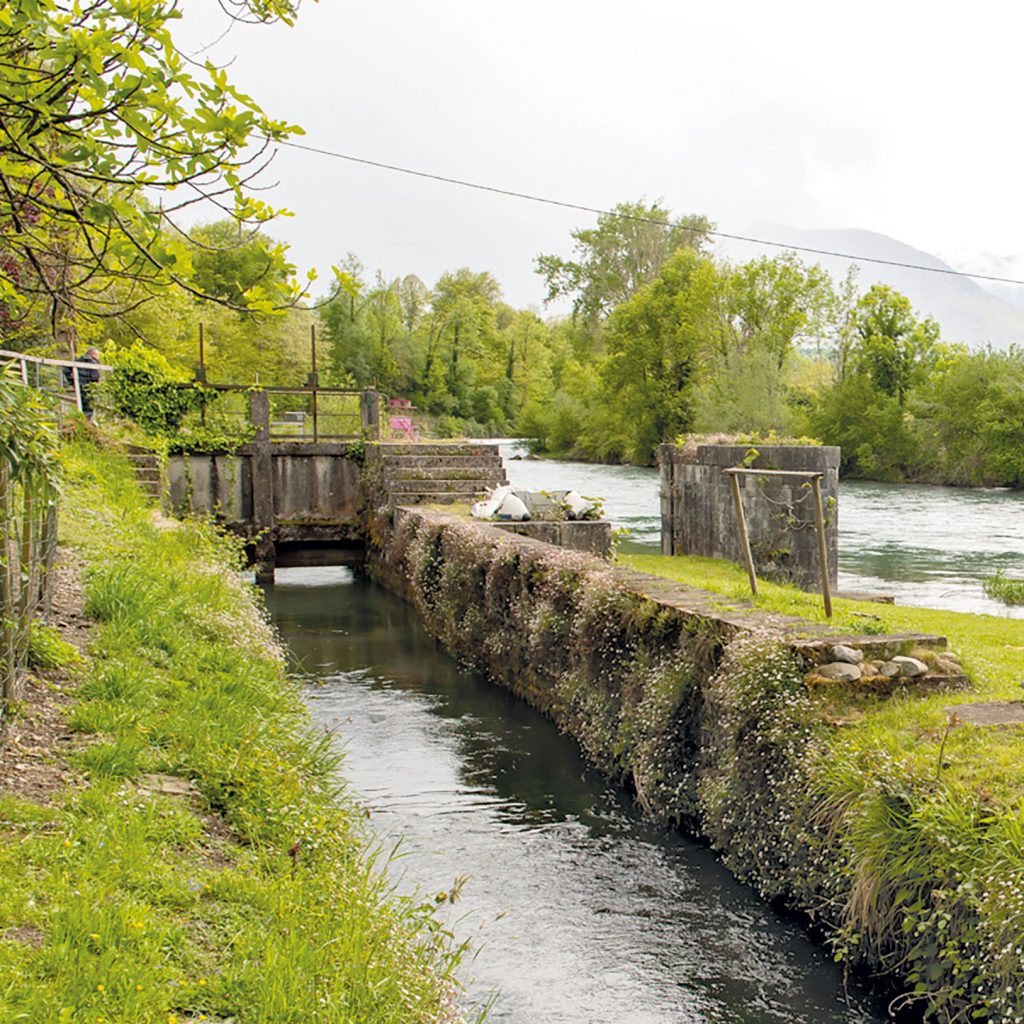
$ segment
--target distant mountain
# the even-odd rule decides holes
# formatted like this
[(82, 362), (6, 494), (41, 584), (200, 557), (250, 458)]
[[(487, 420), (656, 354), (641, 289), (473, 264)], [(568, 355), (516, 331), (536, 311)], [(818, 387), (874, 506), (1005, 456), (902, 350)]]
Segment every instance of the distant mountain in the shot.
[[(820, 263), (838, 281), (844, 278), (852, 261), (859, 266), (858, 283), (862, 290), (876, 283), (888, 284), (908, 296), (918, 313), (930, 315), (940, 323), (944, 341), (965, 343), (973, 347), (988, 343), (999, 349), (1014, 343), (1024, 343), (1024, 290), (1007, 286), (996, 295), (969, 278), (809, 253), (798, 253), (806, 263)], [(787, 226), (759, 224), (742, 228), (733, 233), (781, 242), (785, 244), (947, 270), (954, 269), (937, 257), (879, 233), (858, 229), (805, 230)], [(715, 244), (716, 251), (734, 261), (743, 261), (779, 251), (745, 242), (719, 238)], [(1011, 260), (997, 257), (975, 257), (975, 265), (965, 260), (956, 268), (1001, 276), (1022, 276)]]
[[(989, 276), (1024, 280), (1024, 256), (1003, 256), (988, 252), (977, 254), (961, 252), (938, 255), (957, 270)], [(1024, 285), (1020, 285), (982, 280), (976, 281), (982, 288), (1024, 310)]]

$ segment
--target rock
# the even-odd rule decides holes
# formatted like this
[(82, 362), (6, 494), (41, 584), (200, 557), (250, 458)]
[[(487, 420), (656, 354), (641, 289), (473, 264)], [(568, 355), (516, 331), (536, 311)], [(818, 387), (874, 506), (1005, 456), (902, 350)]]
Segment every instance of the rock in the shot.
[(912, 678), (927, 674), (928, 668), (926, 664), (918, 659), (907, 656), (894, 656), (891, 663), (899, 666), (899, 676)]
[(840, 682), (854, 682), (861, 679), (862, 673), (859, 666), (845, 661), (836, 661), (819, 666), (816, 670), (817, 674), (827, 679)]
[(833, 662), (838, 662), (859, 665), (864, 659), (863, 651), (842, 645), (836, 645), (831, 650), (831, 655)]
[(150, 794), (160, 793), (164, 794), (191, 797), (197, 797), (201, 795), (199, 790), (191, 781), (170, 775), (154, 773), (141, 775), (139, 782), (139, 788), (144, 792)]

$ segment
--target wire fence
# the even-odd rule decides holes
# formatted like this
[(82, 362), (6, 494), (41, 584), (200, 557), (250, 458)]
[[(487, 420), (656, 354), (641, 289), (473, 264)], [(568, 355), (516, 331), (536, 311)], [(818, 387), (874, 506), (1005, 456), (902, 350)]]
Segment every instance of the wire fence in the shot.
[(0, 376), (0, 741), (21, 698), (24, 672), (27, 665), (33, 622), (46, 602), (57, 539), (58, 462), (57, 451), (58, 435), (55, 411), (32, 386), (25, 386), (19, 368), (8, 365)]

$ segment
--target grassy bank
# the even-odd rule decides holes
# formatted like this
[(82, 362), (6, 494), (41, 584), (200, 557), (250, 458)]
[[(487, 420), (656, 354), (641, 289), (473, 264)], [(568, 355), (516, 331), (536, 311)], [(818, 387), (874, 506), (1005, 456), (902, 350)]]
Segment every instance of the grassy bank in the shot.
[(459, 1020), (451, 974), (458, 956), (426, 907), (394, 896), (373, 869), (363, 815), (338, 793), (335, 755), (309, 732), (297, 689), (286, 677), (281, 656), (252, 589), (240, 580), (234, 548), (202, 524), (155, 523), (125, 463), (83, 441), (64, 447), (63, 539), (85, 558), (85, 610), (97, 623), (68, 722), (75, 735), (67, 755), (76, 783), (42, 803), (0, 787), (0, 1022), (183, 1024), (187, 1022), (438, 1022)]
[[(837, 624), (857, 633), (928, 632), (946, 633), (974, 676), (970, 692), (917, 693), (911, 688), (885, 693), (853, 685), (809, 686), (792, 650), (766, 627), (732, 631), (706, 611), (644, 598), (606, 564), (426, 510), (374, 527), (382, 545), (373, 555), (374, 573), (417, 605), (429, 629), (449, 647), (549, 714), (609, 776), (632, 788), (644, 809), (660, 820), (680, 822), (706, 837), (735, 875), (765, 896), (803, 910), (824, 930), (837, 958), (884, 976), (896, 991), (895, 1003), (936, 1021), (1024, 1021), (1020, 934), (1024, 913), (1024, 736), (1020, 727), (991, 728), (962, 723), (945, 709), (965, 701), (1018, 699), (1024, 667), (1024, 629), (1018, 621), (837, 601)], [(727, 609), (745, 596), (743, 570), (704, 560), (629, 557), (631, 566), (713, 590)], [(820, 598), (765, 584), (763, 605), (820, 620)]]
[[(878, 695), (855, 688), (818, 692), (809, 698), (805, 715), (811, 735), (798, 758), (782, 759), (792, 773), (778, 785), (788, 806), (804, 824), (788, 831), (806, 844), (802, 869), (768, 870), (725, 856), (762, 889), (813, 906), (815, 891), (827, 896), (822, 915), (834, 923), (836, 955), (889, 969), (908, 983), (901, 1002), (915, 1005), (941, 1020), (1024, 1021), (1020, 936), (1024, 917), (1024, 728), (980, 726), (961, 721), (956, 706), (979, 702), (1018, 702), (1024, 698), (1024, 622), (1000, 617), (837, 600), (834, 625), (855, 632), (928, 632), (947, 636), (952, 649), (961, 654), (972, 681), (965, 693)], [(712, 590), (726, 603), (750, 596), (742, 568), (710, 559), (627, 556), (622, 560), (637, 569)], [(820, 598), (789, 587), (762, 583), (758, 606), (824, 622)], [(749, 825), (757, 833), (767, 831), (755, 812)]]
[[(935, 735), (944, 734), (950, 719), (946, 709), (961, 701), (1014, 701), (1024, 699), (1024, 620), (869, 602), (834, 599), (833, 627), (853, 633), (930, 633), (948, 637), (950, 649), (960, 654), (972, 681), (969, 694), (904, 695), (896, 700), (855, 691), (838, 691), (827, 696), (845, 716), (843, 734), (847, 742), (856, 743), (862, 734), (871, 745), (901, 758), (923, 771), (935, 768)], [(1024, 776), (1020, 772), (1022, 745), (1020, 731), (953, 727), (945, 737), (943, 779), (976, 786), (1008, 806), (1024, 799)], [(725, 608), (752, 599), (744, 568), (716, 559), (649, 555), (620, 555), (618, 561), (638, 570), (699, 587), (719, 595)], [(826, 623), (820, 595), (761, 580), (757, 608), (799, 616), (813, 622)]]

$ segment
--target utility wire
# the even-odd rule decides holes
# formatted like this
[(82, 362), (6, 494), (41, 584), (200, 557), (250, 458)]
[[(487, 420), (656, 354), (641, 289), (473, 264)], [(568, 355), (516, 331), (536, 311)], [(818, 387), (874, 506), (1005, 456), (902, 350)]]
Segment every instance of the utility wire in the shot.
[(935, 267), (783, 242), (714, 230), (700, 231), (682, 223), (667, 221), (614, 211), (460, 179), (342, 153), (296, 142), (278, 139), (273, 141), (278, 145), (367, 166), (484, 192), (516, 198), (546, 205), (662, 227), (673, 227), (724, 239), (747, 242), (758, 245), (844, 259), (854, 262), (869, 263), (969, 279), (1024, 286), (1024, 279), (1019, 279), (961, 271), (948, 267)]

